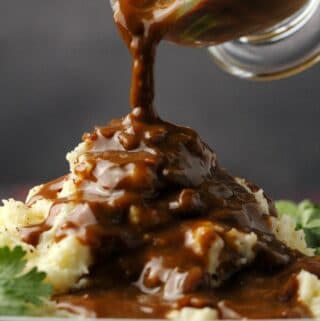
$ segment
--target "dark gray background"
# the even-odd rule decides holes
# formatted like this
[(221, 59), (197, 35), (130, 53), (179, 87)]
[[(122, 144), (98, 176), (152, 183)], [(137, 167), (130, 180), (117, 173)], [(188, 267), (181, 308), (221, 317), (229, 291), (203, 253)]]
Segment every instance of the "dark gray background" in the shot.
[[(111, 10), (107, 0), (0, 0), (0, 90), (1, 98), (0, 121), (0, 142), (1, 148), (0, 169), (0, 182), (4, 188), (1, 195), (7, 197), (11, 190), (7, 187), (17, 184), (37, 184), (60, 175), (68, 170), (64, 156), (80, 139), (83, 132), (90, 130), (96, 124), (101, 124), (113, 117), (121, 116), (128, 112), (128, 91), (130, 79), (130, 61), (128, 53), (121, 41), (113, 24)], [(215, 149), (222, 164), (234, 173), (248, 178), (264, 187), (273, 197), (316, 198), (320, 195), (320, 87), (320, 65), (296, 77), (271, 83), (256, 83), (239, 80), (220, 71), (213, 63), (205, 50), (182, 48), (164, 43), (160, 48), (157, 69), (157, 107), (163, 118), (196, 128), (205, 140)]]

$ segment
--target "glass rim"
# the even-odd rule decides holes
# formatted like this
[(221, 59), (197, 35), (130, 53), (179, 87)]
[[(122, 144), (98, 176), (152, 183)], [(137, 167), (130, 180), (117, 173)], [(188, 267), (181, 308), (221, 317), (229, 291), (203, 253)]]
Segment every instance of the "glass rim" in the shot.
[(243, 36), (236, 41), (246, 44), (260, 44), (280, 41), (283, 39), (288, 37), (303, 27), (309, 20), (318, 8), (320, 5), (320, 0), (309, 0), (297, 13), (274, 26), (265, 30), (251, 35)]
[(256, 73), (252, 71), (246, 70), (242, 67), (234, 62), (233, 60), (231, 64), (230, 61), (224, 59), (223, 55), (219, 51), (215, 51), (215, 47), (210, 47), (210, 53), (212, 58), (216, 65), (220, 67), (223, 70), (231, 74), (240, 78), (255, 81), (268, 81), (279, 80), (293, 76), (298, 74), (308, 69), (316, 64), (320, 62), (320, 52), (313, 56), (307, 60), (293, 67), (278, 71), (269, 73)]
[(299, 12), (266, 31), (245, 37), (219, 45), (209, 47), (208, 49), (214, 62), (223, 70), (237, 77), (250, 80), (263, 81), (268, 81), (282, 79), (298, 74), (311, 67), (320, 61), (320, 30), (317, 25), (320, 20), (320, 0), (310, 0)]

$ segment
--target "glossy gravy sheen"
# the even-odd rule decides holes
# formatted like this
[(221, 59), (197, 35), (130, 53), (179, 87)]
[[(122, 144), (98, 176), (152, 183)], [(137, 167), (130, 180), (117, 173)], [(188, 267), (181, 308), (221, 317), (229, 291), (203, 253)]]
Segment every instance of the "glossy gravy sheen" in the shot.
[[(242, 184), (218, 165), (214, 152), (199, 138), (194, 130), (167, 123), (159, 118), (153, 108), (153, 69), (156, 46), (169, 31), (175, 10), (163, 11), (160, 19), (158, 10), (165, 10), (167, 4), (174, 5), (173, 1), (131, 0), (119, 0), (115, 16), (115, 21), (133, 57), (133, 77), (131, 91), (132, 112), (123, 119), (113, 121), (83, 137), (88, 149), (76, 161), (73, 173), (45, 185), (29, 200), (30, 204), (42, 198), (52, 200), (53, 205), (46, 222), (22, 229), (22, 237), (28, 243), (37, 244), (42, 233), (51, 228), (62, 205), (69, 203), (75, 204), (75, 208), (56, 232), (56, 243), (71, 233), (75, 234), (81, 242), (89, 246), (94, 254), (94, 263), (87, 278), (88, 284), (87, 288), (55, 297), (60, 305), (77, 312), (84, 308), (90, 316), (104, 317), (145, 318), (164, 318), (169, 311), (188, 306), (197, 308), (210, 307), (217, 309), (220, 318), (262, 318), (307, 317), (311, 314), (297, 299), (297, 274), (303, 269), (320, 276), (320, 261), (318, 257), (307, 257), (296, 251), (291, 250), (275, 238), (272, 232), (271, 220), (276, 214), (272, 201), (268, 199), (267, 208), (262, 208), (253, 194), (260, 188), (247, 182)], [(236, 242), (238, 236), (254, 233), (257, 239), (252, 251), (251, 259), (245, 259)], [(59, 196), (64, 182), (71, 178), (75, 182), (76, 192), (66, 197)], [(220, 246), (219, 254), (212, 263), (210, 253), (212, 244)], [(217, 1), (217, 7), (223, 3), (228, 4), (236, 1)], [(260, 1), (246, 1), (251, 4), (260, 5)], [(213, 272), (207, 269), (217, 262)]]

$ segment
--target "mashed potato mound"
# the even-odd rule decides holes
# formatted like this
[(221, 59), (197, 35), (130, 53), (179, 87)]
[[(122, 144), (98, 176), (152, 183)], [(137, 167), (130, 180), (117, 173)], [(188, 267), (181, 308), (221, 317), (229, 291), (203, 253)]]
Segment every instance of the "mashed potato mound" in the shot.
[[(49, 201), (41, 199), (28, 206), (22, 202), (11, 199), (3, 201), (0, 211), (0, 246), (20, 246), (27, 252), (28, 268), (35, 266), (47, 273), (47, 281), (52, 284), (56, 293), (63, 293), (76, 286), (81, 277), (87, 274), (92, 261), (89, 247), (80, 243), (76, 236), (69, 235), (59, 242), (55, 242), (54, 237), (56, 231), (75, 207), (73, 203), (64, 204), (58, 215), (52, 228), (41, 235), (38, 245), (34, 247), (21, 240), (20, 231), (22, 227), (43, 222), (47, 217), (53, 204)], [(279, 218), (272, 218), (273, 230), (278, 239), (290, 247), (298, 250), (307, 255), (313, 255), (314, 251), (307, 247), (304, 232), (295, 230), (295, 221), (289, 216), (283, 216)], [(301, 301), (307, 305), (316, 317), (320, 317), (320, 280), (309, 272), (302, 271), (299, 275), (299, 293)], [(239, 266), (249, 263), (254, 257), (252, 250), (257, 240), (255, 233), (243, 233), (233, 229), (228, 232), (232, 238), (237, 239), (238, 250), (241, 254), (239, 258)], [(217, 317), (217, 313), (214, 309), (204, 308), (206, 309), (185, 308), (179, 311), (172, 311), (168, 317), (172, 319), (187, 320), (212, 320)], [(210, 262), (208, 268), (209, 274), (214, 274), (219, 264), (217, 259), (224, 246), (224, 241), (218, 237), (213, 241), (208, 253)], [(252, 192), (246, 184), (245, 180), (238, 179), (239, 183), (254, 194), (261, 207), (265, 212), (269, 213), (268, 204), (262, 190)], [(201, 236), (204, 232), (204, 225), (191, 236), (193, 242), (189, 243), (195, 253), (202, 251)], [(67, 155), (73, 172), (73, 162), (87, 147), (82, 143), (72, 152)], [(75, 187), (72, 179), (68, 179), (64, 183), (60, 196), (66, 196), (74, 193)], [(29, 194), (28, 200), (39, 190), (40, 186), (32, 189)]]
[[(36, 267), (47, 274), (47, 281), (53, 286), (55, 293), (64, 293), (84, 283), (82, 277), (87, 274), (92, 263), (92, 255), (89, 247), (81, 243), (75, 235), (69, 234), (57, 243), (55, 239), (56, 232), (64, 223), (68, 215), (72, 214), (77, 205), (71, 202), (62, 204), (51, 228), (41, 234), (38, 244), (35, 246), (28, 244), (22, 240), (21, 231), (23, 227), (41, 223), (47, 218), (53, 205), (50, 200), (42, 199), (34, 201), (30, 206), (22, 202), (10, 199), (4, 201), (0, 209), (0, 247), (5, 246), (13, 247), (20, 246), (25, 250), (28, 261), (27, 268)], [(248, 264), (254, 259), (255, 254), (253, 249), (257, 241), (257, 235), (253, 233), (243, 233), (234, 228), (227, 232), (223, 239), (219, 234), (219, 228), (207, 220), (198, 226), (200, 227), (187, 234), (186, 245), (197, 255), (202, 255), (205, 251), (208, 256), (208, 272), (212, 275), (216, 275), (220, 263), (219, 258), (228, 241), (232, 241), (239, 255), (233, 271)], [(277, 238), (290, 247), (298, 250), (307, 255), (313, 255), (314, 251), (307, 247), (304, 232), (295, 230), (295, 221), (289, 216), (283, 216), (278, 219), (270, 216), (273, 230)], [(309, 307), (315, 317), (320, 317), (320, 280), (314, 275), (303, 270), (298, 276), (299, 286), (299, 300)], [(80, 161), (88, 166), (85, 153), (89, 147), (87, 143), (81, 143), (76, 149), (67, 155), (71, 172), (64, 181), (59, 197), (67, 197), (75, 193), (77, 176), (75, 169), (76, 163)], [(171, 311), (168, 315), (168, 319), (195, 321), (201, 320), (206, 321), (217, 319), (218, 315), (216, 309), (206, 308), (199, 309), (187, 307), (180, 310)], [(265, 214), (270, 214), (270, 205), (262, 189), (255, 189), (243, 179), (238, 178), (237, 182), (253, 194)], [(27, 201), (31, 199), (42, 187), (38, 186), (31, 189)], [(203, 242), (209, 239), (211, 243)], [(213, 286), (219, 286), (218, 282)], [(211, 238), (206, 237), (212, 234)]]

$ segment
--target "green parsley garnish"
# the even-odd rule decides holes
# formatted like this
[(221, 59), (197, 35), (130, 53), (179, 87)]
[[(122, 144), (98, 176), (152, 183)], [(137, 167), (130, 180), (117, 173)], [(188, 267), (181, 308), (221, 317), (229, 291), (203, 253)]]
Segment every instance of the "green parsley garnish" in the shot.
[(314, 249), (316, 254), (320, 255), (320, 205), (314, 203), (308, 200), (305, 200), (297, 204), (291, 201), (286, 201), (282, 200), (275, 203), (279, 216), (288, 215), (294, 219), (296, 223), (296, 229), (298, 230), (302, 229), (305, 233), (307, 246)]
[(0, 315), (41, 315), (40, 311), (50, 297), (52, 292), (52, 289), (50, 285), (44, 282), (46, 274), (37, 270), (37, 268), (34, 268), (29, 271), (25, 272), (25, 268), (27, 262), (25, 258), (26, 252), (19, 246), (12, 249), (5, 247), (0, 248)]

